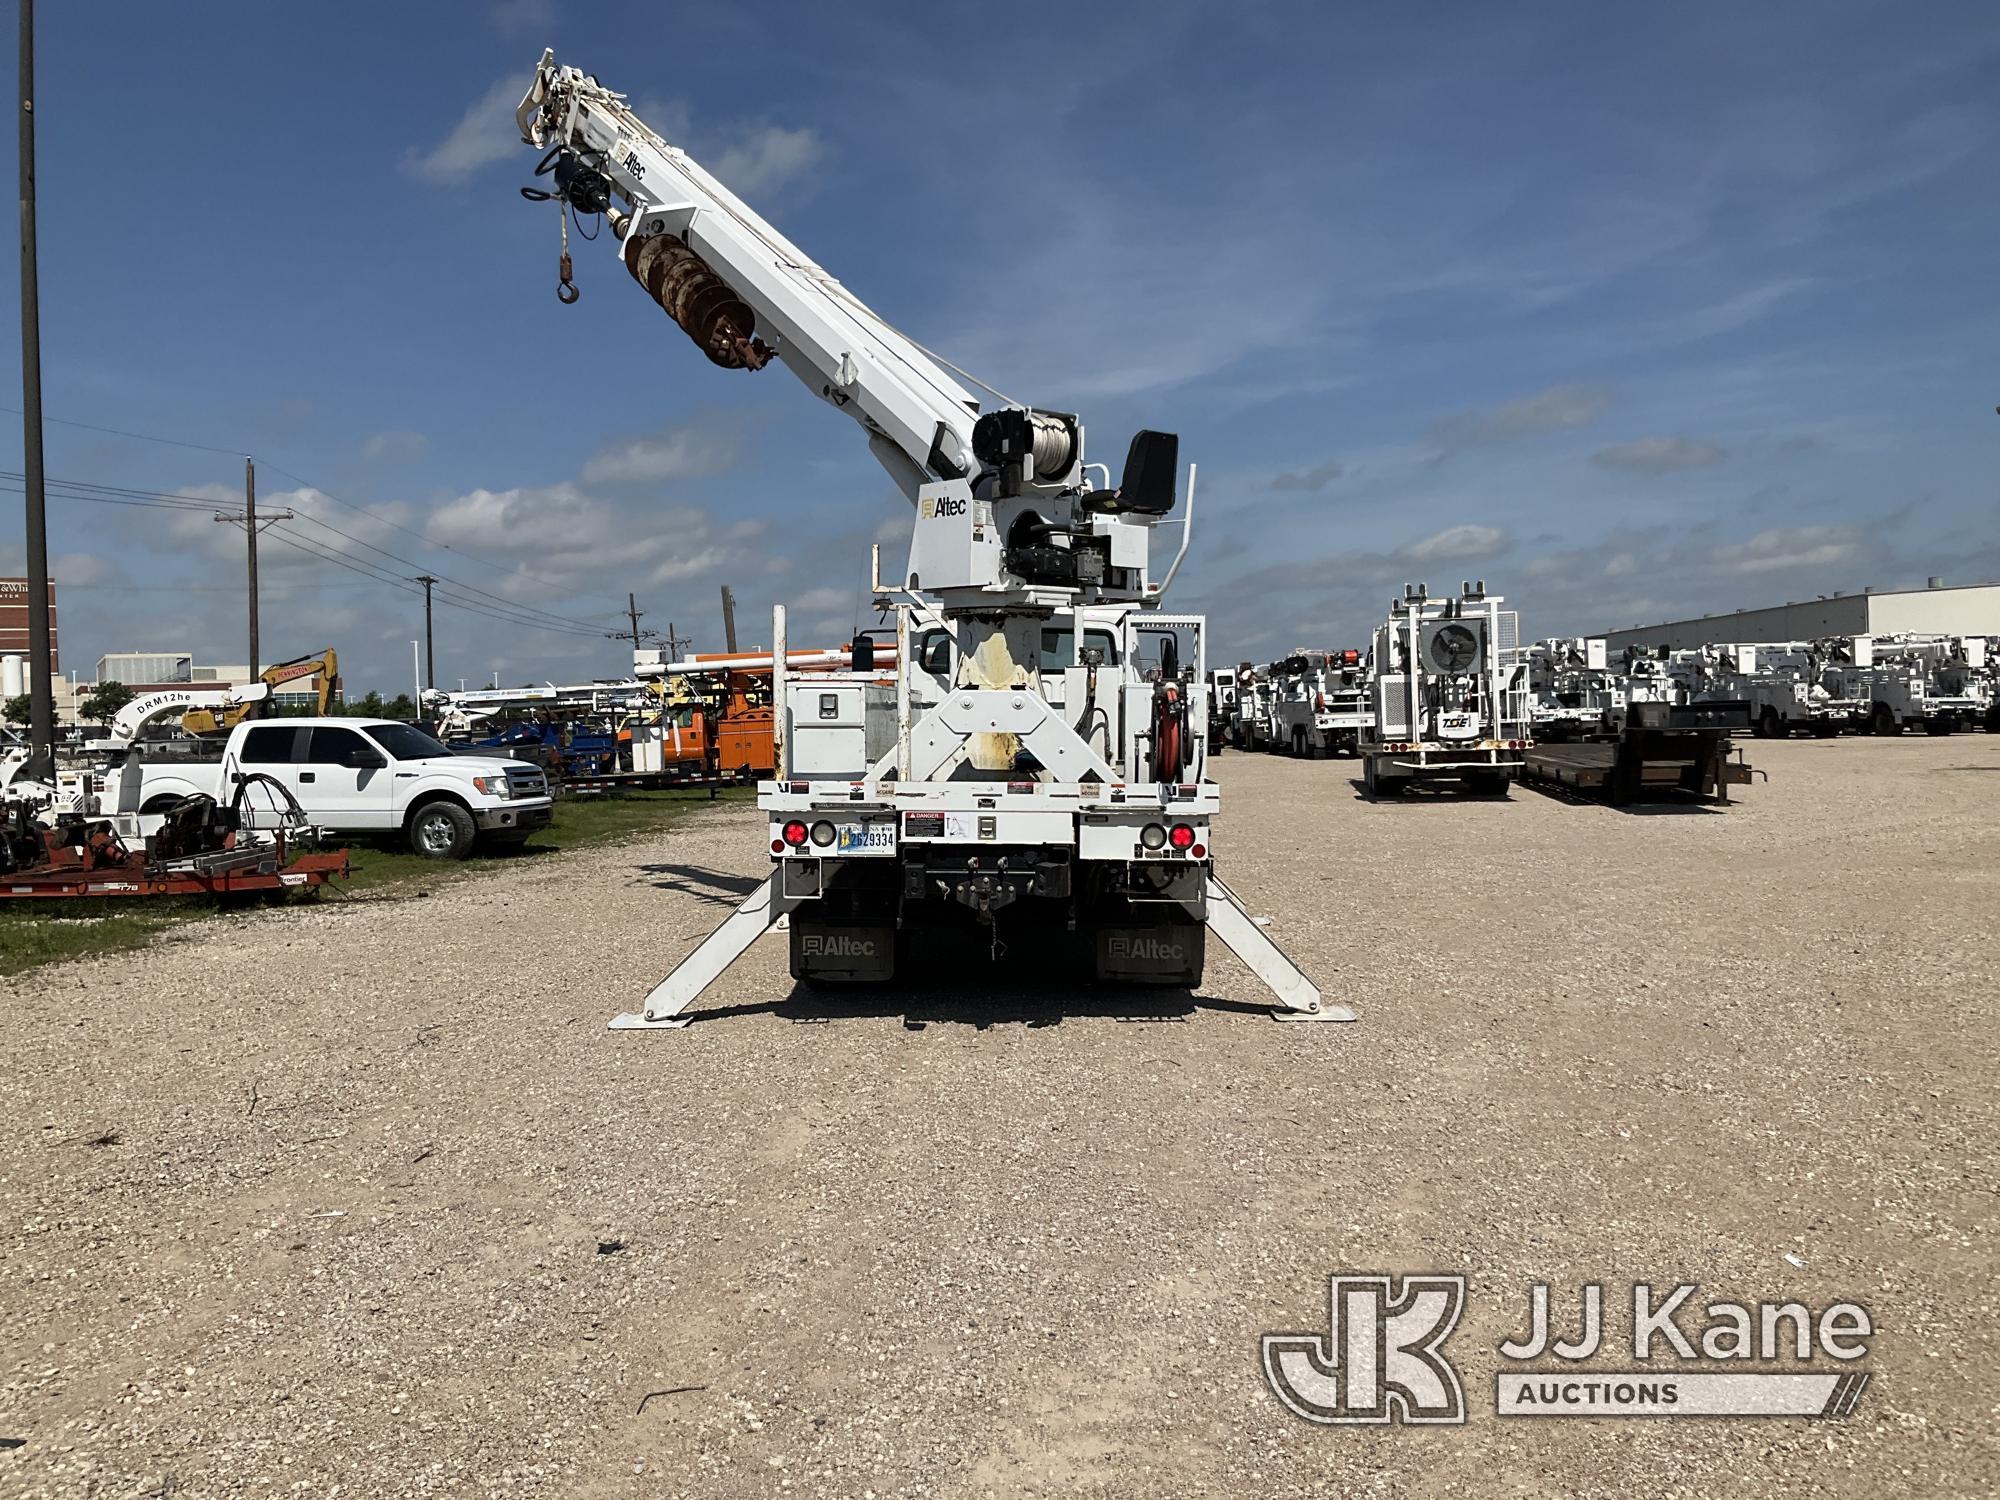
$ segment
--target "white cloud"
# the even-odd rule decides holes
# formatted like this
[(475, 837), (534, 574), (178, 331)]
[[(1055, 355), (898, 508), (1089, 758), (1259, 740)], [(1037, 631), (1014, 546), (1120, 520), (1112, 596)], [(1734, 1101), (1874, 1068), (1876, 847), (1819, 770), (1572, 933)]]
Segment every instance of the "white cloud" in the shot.
[(1345, 472), (1342, 464), (1336, 461), (1329, 461), (1306, 470), (1282, 472), (1271, 479), (1269, 488), (1275, 491), (1317, 493)]
[(1649, 437), (1626, 443), (1607, 446), (1596, 451), (1592, 456), (1594, 463), (1605, 468), (1645, 474), (1658, 475), (1711, 466), (1725, 458), (1724, 450), (1712, 443), (1683, 437)]
[(424, 180), (444, 184), (461, 183), (484, 168), (523, 151), (514, 114), (529, 83), (525, 72), (514, 72), (502, 77), (465, 111), (457, 123), (438, 144), (425, 151), (407, 150), (403, 161), (405, 171)]
[(428, 440), (422, 433), (410, 430), (392, 429), (372, 434), (362, 445), (361, 454), (364, 459), (371, 461), (393, 460), (397, 462), (422, 458), (428, 450)]
[(1402, 560), (1419, 563), (1473, 561), (1494, 557), (1508, 550), (1512, 544), (1504, 531), (1496, 527), (1468, 523), (1451, 527), (1399, 549), (1396, 556)]
[(613, 440), (598, 449), (585, 463), (580, 478), (585, 485), (653, 485), (723, 473), (736, 466), (741, 442), (736, 429), (711, 425), (670, 427), (657, 432)]
[(1732, 575), (1749, 575), (1793, 569), (1823, 568), (1849, 560), (1857, 553), (1863, 534), (1860, 528), (1848, 525), (1816, 525), (1764, 530), (1743, 543), (1716, 547), (1709, 555), (1717, 570)]
[(722, 145), (711, 162), (704, 162), (716, 177), (737, 194), (747, 199), (779, 190), (821, 163), (828, 151), (822, 138), (810, 128), (790, 128), (768, 124), (739, 127), (744, 133)]
[(1601, 385), (1582, 383), (1561, 384), (1495, 406), (1447, 415), (1432, 426), (1437, 440), (1453, 448), (1507, 442), (1552, 431), (1587, 426), (1599, 419), (1612, 401), (1611, 391)]
[(534, 32), (546, 33), (555, 25), (557, 9), (551, 0), (501, 0), (489, 10), (488, 23), (503, 36), (511, 38)]

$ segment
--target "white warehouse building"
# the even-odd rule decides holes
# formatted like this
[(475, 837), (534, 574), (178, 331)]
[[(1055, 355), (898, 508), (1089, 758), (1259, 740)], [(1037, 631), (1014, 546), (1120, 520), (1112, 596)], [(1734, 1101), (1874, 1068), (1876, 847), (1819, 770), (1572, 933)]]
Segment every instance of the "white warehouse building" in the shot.
[(1833, 636), (1908, 634), (2000, 636), (2000, 582), (1947, 588), (1935, 582), (1926, 589), (1834, 594), (1820, 599), (1603, 632), (1609, 649), (1615, 652), (1634, 644), (1680, 649), (1714, 644), (1806, 641)]

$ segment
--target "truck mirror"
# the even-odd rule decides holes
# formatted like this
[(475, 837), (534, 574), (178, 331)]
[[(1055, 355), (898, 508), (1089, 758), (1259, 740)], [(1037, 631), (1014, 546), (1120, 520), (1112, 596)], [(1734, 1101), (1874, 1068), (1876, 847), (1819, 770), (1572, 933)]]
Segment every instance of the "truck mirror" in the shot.
[(857, 634), (853, 639), (850, 650), (852, 671), (865, 672), (875, 670), (875, 644), (872, 638), (864, 634)]

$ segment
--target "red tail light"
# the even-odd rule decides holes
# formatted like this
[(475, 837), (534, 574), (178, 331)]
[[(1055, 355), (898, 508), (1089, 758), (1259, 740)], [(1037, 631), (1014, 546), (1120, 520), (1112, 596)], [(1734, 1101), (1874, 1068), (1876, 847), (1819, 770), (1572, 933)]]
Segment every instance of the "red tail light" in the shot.
[(1184, 851), (1190, 849), (1195, 839), (1194, 829), (1189, 825), (1181, 824), (1172, 826), (1169, 832), (1169, 841), (1175, 849)]
[(809, 836), (807, 825), (802, 821), (794, 819), (786, 822), (782, 829), (782, 839), (785, 844), (795, 848), (803, 845)]

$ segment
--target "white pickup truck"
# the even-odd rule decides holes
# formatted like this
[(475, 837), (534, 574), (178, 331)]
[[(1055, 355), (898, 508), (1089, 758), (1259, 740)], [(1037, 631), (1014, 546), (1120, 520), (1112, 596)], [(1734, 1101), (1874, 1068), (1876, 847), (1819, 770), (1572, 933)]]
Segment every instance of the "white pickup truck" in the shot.
[(203, 793), (227, 804), (241, 775), (260, 773), (281, 782), (299, 801), (309, 824), (336, 833), (404, 837), (417, 854), (438, 859), (463, 858), (476, 844), (515, 845), (551, 820), (552, 802), (543, 773), (532, 765), (500, 758), (460, 756), (410, 723), (362, 718), (299, 717), (242, 722), (230, 733), (217, 758), (187, 759), (142, 744), (104, 779), (97, 806), (102, 813), (156, 814), (181, 797)]

